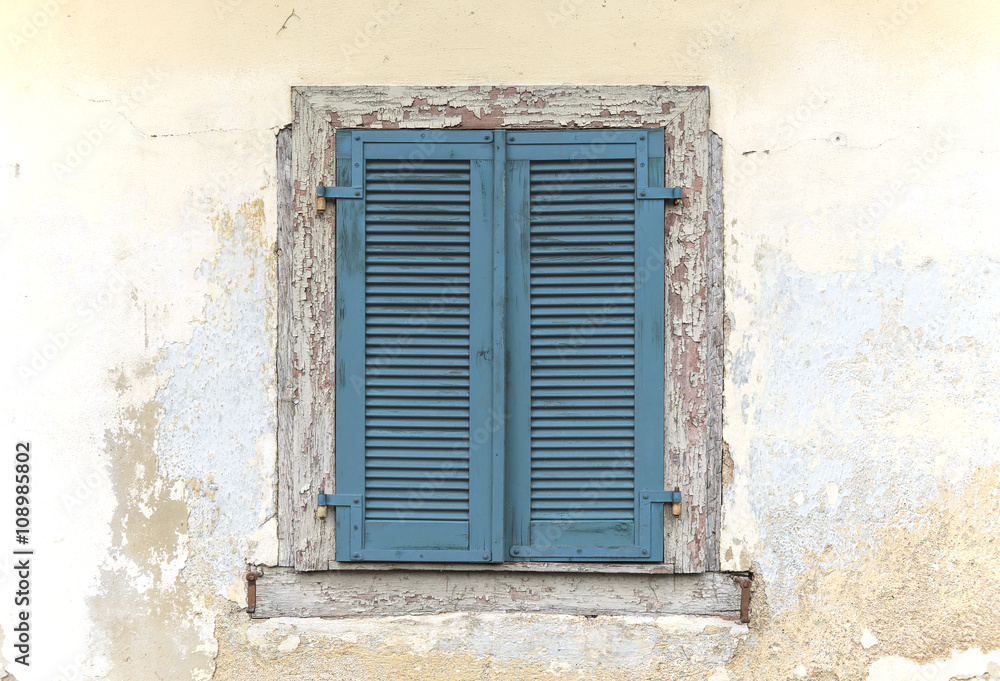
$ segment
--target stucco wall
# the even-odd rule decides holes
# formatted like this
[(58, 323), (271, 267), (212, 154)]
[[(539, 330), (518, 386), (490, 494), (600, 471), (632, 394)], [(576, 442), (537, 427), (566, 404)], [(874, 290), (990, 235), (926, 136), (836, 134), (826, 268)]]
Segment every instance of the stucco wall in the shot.
[[(33, 447), (34, 643), (31, 670), (14, 663), (9, 614), (4, 616), (2, 658), (17, 679), (497, 678), (931, 679), (1000, 678), (1000, 419), (1000, 231), (997, 226), (1000, 6), (992, 0), (796, 3), (555, 1), (432, 3), (392, 0), (343, 4), (241, 0), (159, 3), (7, 0), (0, 9), (0, 239), (4, 312), (3, 448), (28, 439)], [(724, 495), (723, 568), (755, 571), (754, 617), (749, 628), (716, 619), (476, 615), (361, 621), (276, 620), (251, 624), (243, 612), (245, 564), (275, 561), (275, 133), (289, 122), (291, 85), (513, 83), (704, 83), (712, 89), (712, 127), (725, 140), (726, 442), (730, 458)], [(12, 570), (0, 569), (1, 612), (11, 608)]]

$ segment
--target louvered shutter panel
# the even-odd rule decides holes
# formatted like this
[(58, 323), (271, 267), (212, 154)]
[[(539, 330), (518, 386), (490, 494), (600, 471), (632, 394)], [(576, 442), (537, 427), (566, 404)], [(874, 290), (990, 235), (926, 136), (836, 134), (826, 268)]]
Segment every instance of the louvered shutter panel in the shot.
[(507, 132), (506, 191), (508, 285), (507, 344), (510, 349), (507, 398), (508, 412), (507, 530), (510, 560), (662, 560), (662, 505), (650, 505), (648, 492), (663, 493), (664, 269), (663, 201), (645, 199), (650, 182), (662, 188), (663, 142), (662, 131)]
[(494, 309), (502, 292), (502, 241), (494, 234), (494, 146), (490, 132), (345, 131), (337, 135), (338, 184), (355, 188), (357, 198), (337, 200), (336, 481), (338, 498), (346, 494), (358, 500), (357, 507), (337, 508), (337, 560), (486, 561), (502, 559), (499, 496), (493, 493), (502, 473), (500, 400), (502, 375), (495, 374), (493, 358), (500, 335), (494, 332)]

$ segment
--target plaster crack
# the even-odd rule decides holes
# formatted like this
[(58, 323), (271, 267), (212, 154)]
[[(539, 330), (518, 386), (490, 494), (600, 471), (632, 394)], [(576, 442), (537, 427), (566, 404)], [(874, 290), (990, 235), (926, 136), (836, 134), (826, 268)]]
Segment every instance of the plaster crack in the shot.
[(103, 103), (110, 104), (113, 110), (137, 132), (143, 136), (148, 136), (147, 134), (138, 129), (132, 121), (123, 113), (122, 109), (123, 107), (117, 104), (114, 100), (108, 99), (96, 99), (84, 96), (76, 92), (69, 87), (63, 86), (65, 89), (73, 95), (81, 99), (94, 103)]
[(286, 19), (275, 35), (277, 35), (287, 28), (288, 22), (294, 17), (298, 19), (302, 19), (295, 12), (294, 7), (291, 13)]
[[(804, 138), (782, 148), (766, 149), (755, 149), (739, 152), (743, 156), (748, 156), (754, 154), (760, 153), (768, 155), (773, 152), (778, 153), (787, 151), (803, 143), (814, 141), (830, 141), (830, 138)], [(896, 138), (888, 138), (873, 146), (843, 145), (852, 149), (865, 150), (874, 150), (879, 148), (888, 143), (896, 140)], [(734, 152), (739, 151), (732, 145), (723, 141)], [(837, 142), (838, 147), (843, 144)]]
[(276, 136), (278, 128), (273, 126), (272, 128), (215, 128), (173, 133), (167, 133), (153, 134), (148, 136), (155, 138), (160, 137), (180, 137), (197, 135), (211, 133), (250, 132), (260, 132), (264, 130), (272, 131)]

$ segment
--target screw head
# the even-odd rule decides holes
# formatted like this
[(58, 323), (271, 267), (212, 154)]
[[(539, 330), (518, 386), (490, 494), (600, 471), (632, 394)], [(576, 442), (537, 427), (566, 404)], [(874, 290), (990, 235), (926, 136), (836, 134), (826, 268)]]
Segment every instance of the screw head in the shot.
[(512, 549), (511, 552), (514, 555), (519, 555), (519, 550), (515, 548), (516, 549)]
[(643, 499), (648, 499), (648, 494), (643, 493), (645, 494), (641, 495), (643, 496)]
[(354, 139), (356, 140), (360, 140), (360, 135), (355, 135)]
[(354, 194), (356, 196), (360, 196), (360, 191), (355, 191)]
[(485, 560), (489, 560), (489, 556), (490, 557), (488, 553), (484, 553), (483, 555), (483, 559)]
[(421, 133), (420, 136), (421, 138), (425, 138), (426, 136), (426, 134), (425, 133)]
[(642, 549), (642, 555), (648, 555), (648, 553), (649, 553), (647, 549)]
[(355, 167), (359, 167), (359, 163), (355, 163), (354, 166)]
[(640, 195), (643, 196), (647, 195), (646, 194), (646, 192), (644, 191), (640, 191)]
[(353, 501), (353, 503), (360, 503), (359, 498), (354, 498)]
[(488, 141), (489, 140), (491, 139), (491, 135), (488, 134), (484, 136), (484, 139)]
[(645, 136), (644, 135), (640, 135), (640, 140), (644, 140), (645, 138)]
[(644, 163), (640, 163), (640, 167), (644, 167), (645, 165)]
[(508, 141), (513, 142), (515, 139), (515, 137), (513, 136), (509, 136), (508, 139)]
[(354, 525), (353, 528), (354, 530), (358, 530), (359, 528), (359, 526), (358, 525)]
[(360, 554), (358, 553), (354, 553), (353, 556), (355, 558), (360, 558)]

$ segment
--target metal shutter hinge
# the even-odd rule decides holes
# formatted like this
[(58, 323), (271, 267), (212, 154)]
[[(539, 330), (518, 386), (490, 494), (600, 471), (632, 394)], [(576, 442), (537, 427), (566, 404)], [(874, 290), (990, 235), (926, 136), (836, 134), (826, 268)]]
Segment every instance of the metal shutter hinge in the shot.
[(317, 504), (317, 516), (320, 518), (326, 518), (327, 507), (333, 506), (350, 507), (355, 506), (360, 507), (362, 500), (361, 495), (339, 494), (325, 494), (323, 490), (320, 490), (318, 495)]
[(655, 503), (671, 504), (671, 512), (674, 517), (679, 517), (681, 514), (682, 495), (678, 487), (673, 491), (643, 491), (641, 495), (642, 502)]
[(650, 200), (673, 200), (676, 204), (682, 197), (682, 187), (647, 187), (638, 188), (638, 198)]
[(363, 198), (364, 192), (362, 186), (325, 186), (321, 185), (317, 187), (316, 210), (321, 211), (326, 210), (326, 198), (341, 199), (356, 199)]

